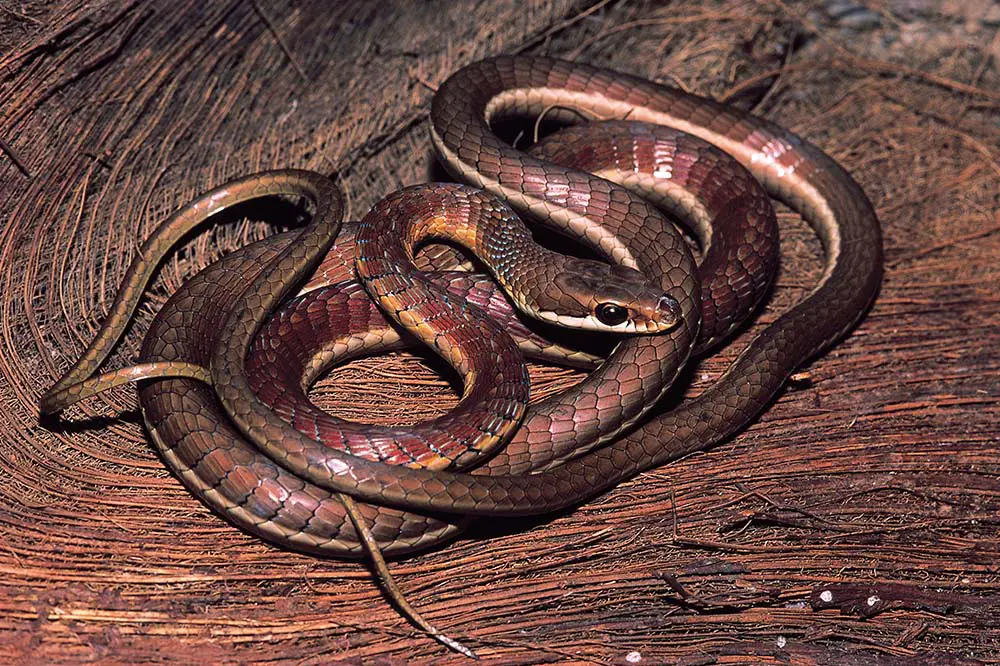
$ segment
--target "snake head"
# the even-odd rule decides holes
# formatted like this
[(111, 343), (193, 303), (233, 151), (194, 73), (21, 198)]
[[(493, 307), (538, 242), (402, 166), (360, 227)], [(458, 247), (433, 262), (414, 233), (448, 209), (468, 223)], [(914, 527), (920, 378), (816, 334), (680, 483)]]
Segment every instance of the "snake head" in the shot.
[(680, 304), (659, 286), (634, 269), (585, 259), (567, 258), (553, 278), (549, 301), (540, 317), (560, 325), (574, 328), (607, 332), (641, 334), (660, 333), (670, 330), (680, 323), (682, 316)]

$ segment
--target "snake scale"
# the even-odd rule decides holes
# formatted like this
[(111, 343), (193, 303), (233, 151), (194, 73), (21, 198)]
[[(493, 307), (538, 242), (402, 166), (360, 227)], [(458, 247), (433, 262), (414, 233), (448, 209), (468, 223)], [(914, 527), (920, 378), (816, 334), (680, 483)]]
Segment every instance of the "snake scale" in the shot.
[[(246, 530), (301, 551), (356, 556), (364, 552), (337, 493), (351, 495), (359, 506), (382, 550), (396, 554), (431, 546), (455, 534), (470, 515), (524, 515), (553, 511), (587, 499), (642, 471), (727, 438), (759, 414), (797, 367), (842, 337), (867, 310), (881, 283), (881, 231), (871, 204), (851, 176), (820, 149), (776, 125), (716, 102), (613, 71), (543, 57), (500, 57), (465, 66), (441, 86), (431, 105), (431, 139), (445, 167), (455, 178), (502, 198), (517, 213), (573, 238), (620, 271), (639, 271), (678, 321), (659, 333), (622, 339), (605, 360), (552, 343), (520, 322), (499, 290), (481, 275), (443, 271), (455, 262), (454, 253), (434, 249), (416, 259), (418, 268), (433, 271), (423, 280), (457, 310), (485, 310), (513, 332), (525, 353), (596, 369), (578, 387), (506, 415), (506, 421), (477, 428), (488, 440), (483, 449), (452, 449), (466, 434), (438, 440), (441, 422), (394, 437), (391, 428), (373, 436), (309, 406), (304, 390), (332, 362), (410, 344), (398, 327), (388, 322), (355, 278), (354, 258), (385, 237), (373, 227), (376, 218), (420, 217), (417, 226), (433, 238), (435, 227), (452, 225), (472, 208), (490, 207), (485, 195), (457, 185), (432, 189), (432, 196), (407, 190), (378, 205), (358, 226), (339, 223), (339, 197), (332, 184), (307, 172), (272, 172), (221, 186), (176, 215), (170, 229), (153, 234), (143, 250), (143, 257), (162, 256), (185, 231), (224, 206), (265, 195), (306, 195), (318, 211), (308, 227), (298, 234), (281, 234), (231, 254), (191, 279), (160, 310), (142, 345), (140, 364), (128, 378), (159, 377), (140, 387), (140, 401), (148, 428), (165, 461), (201, 500)], [(749, 315), (768, 290), (776, 267), (775, 225), (765, 192), (789, 205), (811, 223), (823, 245), (827, 264), (819, 282), (800, 302), (761, 331), (724, 374), (699, 396), (672, 411), (647, 416), (692, 354), (715, 345)], [(137, 261), (102, 330), (85, 355), (42, 400), (43, 413), (61, 408), (61, 400), (103, 362), (156, 262)], [(526, 154), (494, 136), (489, 124), (507, 117), (546, 116), (570, 124), (582, 116), (620, 121), (566, 128)], [(649, 192), (656, 202), (689, 221), (705, 248), (700, 283), (686, 243), (656, 207), (619, 183)], [(517, 393), (524, 366), (499, 362), (509, 392), (487, 384), (466, 407), (474, 412), (499, 392)], [(390, 252), (383, 248), (358, 262), (383, 277), (409, 274), (412, 249), (400, 252), (402, 264), (381, 265)], [(498, 369), (486, 370), (456, 351), (452, 360), (470, 387)], [(398, 439), (412, 438), (423, 446), (420, 454), (402, 453)], [(176, 363), (180, 378), (141, 369)], [(411, 282), (382, 288), (383, 296), (405, 295)], [(593, 312), (609, 321), (617, 321), (621, 308)], [(556, 294), (545, 312), (559, 311), (563, 306)], [(464, 233), (472, 245), (484, 244), (474, 231)], [(508, 430), (514, 439), (493, 454)], [(421, 303), (395, 308), (404, 314)]]

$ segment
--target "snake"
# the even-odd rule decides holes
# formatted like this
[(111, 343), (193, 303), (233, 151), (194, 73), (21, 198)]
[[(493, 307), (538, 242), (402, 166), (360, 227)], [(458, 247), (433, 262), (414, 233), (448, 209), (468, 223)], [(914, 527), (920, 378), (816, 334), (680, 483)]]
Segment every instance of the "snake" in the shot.
[[(872, 204), (849, 174), (822, 150), (775, 124), (705, 98), (618, 72), (544, 57), (495, 57), (462, 68), (441, 85), (431, 105), (431, 139), (446, 169), (458, 179), (502, 198), (515, 211), (571, 236), (606, 262), (657, 279), (656, 300), (665, 297), (678, 322), (663, 333), (626, 338), (603, 360), (588, 357), (580, 363), (599, 366), (580, 385), (509, 419), (518, 424), (513, 441), (472, 471), (457, 456), (440, 456), (444, 470), (401, 464), (373, 451), (356, 455), (319, 442), (313, 434), (318, 420), (299, 429), (285, 418), (302, 408), (299, 393), (348, 339), (367, 349), (397, 345), (403, 337), (362, 298), (346, 255), (358, 254), (360, 245), (344, 241), (371, 233), (371, 216), (338, 237), (340, 201), (331, 184), (302, 172), (279, 172), (246, 178), (213, 191), (174, 217), (184, 219), (148, 241), (94, 344), (43, 400), (43, 412), (60, 408), (56, 396), (99, 366), (134, 305), (117, 306), (133, 298), (154, 257), (183, 235), (176, 231), (238, 201), (276, 193), (312, 198), (317, 213), (305, 232), (276, 236), (229, 256), (190, 280), (161, 310), (145, 338), (138, 368), (176, 363), (178, 377), (150, 381), (139, 389), (144, 420), (165, 461), (197, 496), (240, 527), (298, 550), (351, 556), (363, 551), (336, 495), (355, 496), (381, 548), (391, 555), (428, 547), (453, 536), (469, 516), (538, 514), (577, 504), (642, 471), (719, 442), (741, 429), (768, 405), (794, 370), (849, 332), (871, 304), (881, 283), (881, 232)], [(649, 415), (695, 350), (711, 348), (743, 320), (733, 306), (753, 310), (773, 278), (775, 258), (755, 245), (771, 231), (737, 232), (729, 248), (732, 259), (699, 281), (685, 243), (655, 206), (607, 179), (616, 153), (624, 154), (623, 184), (670, 191), (669, 206), (693, 220), (710, 251), (720, 233), (703, 225), (707, 217), (739, 212), (765, 218), (749, 188), (727, 196), (715, 151), (729, 154), (771, 195), (798, 211), (813, 226), (824, 248), (825, 266), (819, 282), (802, 300), (763, 329), (712, 386), (667, 413)], [(366, 320), (345, 338), (308, 337), (287, 377), (299, 384), (290, 403), (273, 396), (269, 405), (253, 390), (248, 355), (266, 345), (257, 337), (269, 316), (315, 270), (309, 292), (290, 303), (274, 320), (278, 326), (335, 310)], [(571, 167), (511, 147), (492, 132), (491, 123), (507, 117), (544, 114), (556, 121), (618, 118), (613, 130), (632, 137), (631, 153), (613, 141), (593, 174)], [(638, 169), (635, 140), (651, 123), (691, 137), (652, 141), (672, 158), (659, 175)], [(504, 310), (501, 300), (476, 277), (439, 275), (439, 292), (479, 296), (479, 309)], [(571, 128), (553, 137), (552, 160), (560, 153), (578, 159), (601, 152), (589, 139), (574, 140)], [(764, 277), (729, 276), (741, 262), (762, 270)], [(445, 268), (444, 254), (425, 259), (422, 268)], [(536, 350), (547, 345), (529, 334), (522, 346)], [(377, 211), (391, 213), (396, 199)], [(254, 371), (276, 372), (265, 363)]]

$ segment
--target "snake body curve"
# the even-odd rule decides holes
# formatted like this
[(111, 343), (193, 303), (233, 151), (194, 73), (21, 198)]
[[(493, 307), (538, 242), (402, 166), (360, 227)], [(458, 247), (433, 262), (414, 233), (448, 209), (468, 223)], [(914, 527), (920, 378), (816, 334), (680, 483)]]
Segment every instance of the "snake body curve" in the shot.
[[(601, 117), (616, 116), (668, 125), (694, 134), (734, 155), (775, 195), (802, 212), (818, 231), (827, 254), (827, 267), (821, 282), (806, 299), (762, 332), (717, 384), (679, 409), (656, 418), (615, 443), (534, 475), (513, 474), (559, 462), (571, 453), (551, 447), (538, 463), (518, 450), (498, 456), (499, 463), (476, 475), (396, 468), (373, 461), (357, 461), (334, 453), (320, 461), (295, 453), (304, 470), (324, 486), (368, 500), (425, 511), (510, 515), (547, 511), (582, 500), (640, 471), (725, 437), (756, 416), (795, 368), (841, 335), (859, 318), (873, 298), (881, 277), (881, 241), (877, 220), (864, 194), (843, 169), (817, 149), (776, 126), (700, 98), (605, 70), (540, 58), (500, 58), (470, 66), (449, 79), (434, 100), (432, 136), (449, 169), (462, 178), (505, 196), (520, 211), (542, 213), (569, 232), (582, 227), (593, 206), (645, 214), (645, 207), (606, 185), (514, 151), (492, 136), (487, 120), (510, 112), (535, 114), (555, 104), (569, 105)], [(284, 470), (251, 449), (217, 412), (212, 391), (194, 381), (180, 379), (158, 381), (141, 389), (144, 416), (166, 460), (205, 501), (240, 524), (260, 534), (304, 550), (358, 552), (326, 490)], [(207, 275), (194, 278), (174, 306), (166, 305), (145, 340), (142, 360), (165, 359), (178, 350), (213, 358), (212, 369), (221, 394), (239, 395), (247, 384), (233, 381), (231, 360), (248, 349), (259, 321), (240, 322), (246, 346), (231, 351), (218, 344), (209, 351), (203, 333), (229, 328), (225, 311), (178, 331), (171, 320), (204, 296), (235, 295), (262, 270), (252, 262), (289, 253), (288, 237), (262, 243), (224, 260)], [(627, 341), (615, 351), (619, 358), (653, 353), (652, 373), (670, 379), (684, 361), (696, 331), (691, 278), (678, 277), (684, 288), (676, 292), (688, 323), (673, 334)], [(393, 552), (422, 547), (453, 533), (450, 522), (431, 516), (367, 506), (375, 534)], [(599, 229), (589, 237), (591, 247), (613, 260), (642, 267), (643, 247), (629, 248), (613, 231)], [(238, 405), (237, 422), (267, 439), (273, 423)], [(595, 441), (606, 440), (640, 417), (636, 415), (600, 425)], [(563, 200), (543, 198), (549, 176), (562, 185)], [(288, 451), (277, 447), (269, 453), (290, 463)], [(271, 284), (267, 310), (281, 297)], [(318, 258), (326, 249), (319, 244), (310, 248)], [(288, 427), (277, 426), (278, 439), (284, 439)], [(650, 393), (662, 393), (666, 380)]]
[[(575, 204), (613, 210), (616, 199), (593, 196), (604, 185), (587, 180), (585, 196), (577, 202), (571, 174), (561, 179), (563, 201), (540, 198), (549, 176), (559, 177), (559, 170), (531, 159), (501, 143), (489, 130), (488, 121), (503, 109), (532, 113), (562, 103), (591, 109), (603, 116), (615, 114), (673, 126), (715, 142), (739, 159), (775, 194), (798, 206), (817, 229), (830, 259), (819, 286), (775, 326), (764, 331), (716, 386), (727, 404), (711, 405), (713, 413), (700, 419), (711, 426), (699, 442), (717, 440), (748, 421), (762, 409), (794, 368), (847, 330), (871, 302), (881, 278), (880, 233), (870, 203), (848, 174), (824, 153), (783, 130), (704, 100), (665, 90), (653, 84), (596, 69), (538, 58), (499, 58), (460, 70), (441, 86), (432, 106), (432, 136), (447, 165), (476, 184), (504, 195), (515, 208), (544, 210), (548, 219), (569, 229), (586, 224)], [(213, 383), (223, 405), (241, 430), (280, 464), (321, 486), (362, 499), (414, 509), (483, 515), (517, 515), (546, 512), (572, 504), (672, 455), (645, 431), (538, 475), (482, 476), (403, 468), (358, 459), (324, 447), (286, 424), (248, 392), (243, 359), (262, 316), (242, 309), (236, 327), (226, 327), (236, 341), (213, 356)], [(664, 335), (626, 340), (615, 351), (636, 350), (645, 342), (677, 355), (654, 361), (668, 378), (676, 375), (686, 339), (693, 337), (691, 327), (683, 325)], [(638, 262), (616, 238), (588, 226), (585, 238), (612, 260)], [(276, 275), (291, 271), (279, 265), (248, 290), (251, 302), (273, 304), (281, 294), (272, 288)], [(690, 291), (665, 289), (680, 303), (685, 322), (692, 322)], [(629, 424), (628, 418), (611, 424), (596, 418), (595, 427), (608, 426), (612, 436)], [(625, 217), (645, 204), (619, 204)], [(614, 389), (644, 388), (619, 381)], [(656, 422), (656, 429), (682, 411)], [(629, 225), (619, 224), (617, 232), (629, 231)]]

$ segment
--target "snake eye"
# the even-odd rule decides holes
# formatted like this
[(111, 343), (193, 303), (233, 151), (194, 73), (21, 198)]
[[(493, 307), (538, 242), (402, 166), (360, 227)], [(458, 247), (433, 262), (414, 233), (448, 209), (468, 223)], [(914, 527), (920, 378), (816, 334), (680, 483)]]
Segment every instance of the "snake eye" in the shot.
[(602, 323), (608, 326), (615, 326), (624, 323), (628, 318), (628, 309), (613, 303), (601, 303), (596, 307), (595, 312), (597, 319)]

